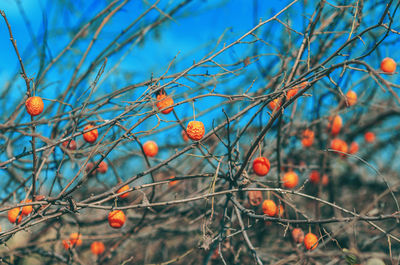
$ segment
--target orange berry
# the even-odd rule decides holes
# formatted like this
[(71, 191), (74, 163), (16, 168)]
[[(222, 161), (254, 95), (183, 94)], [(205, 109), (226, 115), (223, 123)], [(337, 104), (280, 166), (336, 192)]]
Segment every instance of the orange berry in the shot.
[(343, 152), (338, 154), (342, 155), (340, 156), (344, 156), (346, 155), (342, 153), (347, 153), (348, 151), (348, 147), (346, 142), (341, 139), (338, 138), (332, 139), (331, 144), (331, 149), (335, 150), (336, 151)]
[(114, 228), (121, 228), (124, 224), (126, 220), (126, 217), (123, 211), (119, 210), (114, 210), (109, 213), (108, 218), (109, 225)]
[[(28, 215), (32, 212), (33, 208), (33, 206), (31, 205), (29, 206), (23, 206), (22, 209), (22, 215), (28, 216), (26, 215)], [(30, 199), (25, 200), (27, 201), (21, 201), (21, 203), (29, 203), (33, 201)]]
[(366, 132), (364, 136), (366, 142), (368, 143), (372, 143), (374, 142), (376, 137), (374, 133), (372, 132)]
[(36, 116), (42, 113), (42, 112), (44, 108), (44, 104), (41, 98), (42, 97), (34, 96), (33, 97), (29, 97), (26, 101), (25, 104), (27, 112), (32, 116)]
[(307, 83), (309, 82), (305, 81), (303, 82), (298, 85), (297, 85), (292, 89), (288, 90), (287, 95), (287, 100), (289, 100), (297, 94), (299, 89), (303, 89), (309, 84)]
[(79, 234), (75, 232), (76, 233), (71, 233), (70, 236), (69, 240), (73, 247), (74, 246), (78, 246), (82, 245), (82, 243), (81, 234)]
[(310, 182), (315, 183), (313, 184), (318, 184), (320, 179), (320, 173), (318, 171), (314, 170), (310, 173), (309, 178)]
[(300, 228), (295, 228), (292, 230), (292, 234), (293, 240), (297, 243), (302, 243), (304, 240), (304, 233), (302, 229)]
[[(128, 190), (130, 188), (128, 187), (130, 186), (126, 185), (122, 187), (116, 192), (118, 193), (116, 194), (121, 193)], [(120, 198), (125, 198), (129, 196), (129, 192), (119, 195)]]
[(290, 172), (285, 173), (283, 177), (283, 186), (290, 189), (296, 187), (298, 183), (299, 179), (298, 175), (293, 171), (288, 171)]
[(102, 254), (105, 250), (105, 246), (104, 246), (103, 242), (99, 241), (94, 241), (91, 245), (90, 247), (91, 251), (94, 255), (98, 255)]
[(263, 199), (262, 192), (260, 191), (249, 191), (248, 194), (249, 199), (249, 203), (253, 206), (257, 206), (261, 203)]
[(63, 240), (62, 242), (64, 249), (68, 250), (71, 246), (71, 245), (69, 240)]
[[(86, 174), (87, 173), (93, 169), (94, 165), (92, 162), (88, 162), (90, 163), (87, 163), (85, 170)], [(91, 173), (94, 174), (96, 173), (96, 170), (95, 170)]]
[(270, 102), (269, 101), (268, 108), (271, 110), (279, 109), (281, 105), (280, 99), (278, 98), (275, 99)]
[(323, 186), (327, 186), (329, 182), (329, 178), (325, 173), (322, 177), (322, 184)]
[[(98, 131), (99, 130), (95, 129), (89, 132), (85, 132), (83, 135), (84, 140), (89, 143), (93, 143), (97, 140), (98, 136)], [(90, 129), (94, 127), (93, 125), (87, 125), (84, 129), (85, 131)]]
[(79, 246), (83, 243), (82, 242), (81, 235), (77, 233), (71, 233), (69, 239), (65, 240), (62, 241), (63, 246), (66, 250), (72, 247)]
[(71, 141), (68, 140), (62, 143), (63, 147), (71, 150), (76, 150), (77, 146), (76, 142), (75, 140), (71, 140)]
[(341, 117), (342, 116), (337, 115), (336, 116), (329, 118), (329, 124), (328, 128), (330, 129), (330, 133), (333, 135), (337, 135), (340, 131), (342, 127), (343, 121)]
[(268, 159), (264, 157), (257, 157), (253, 162), (253, 171), (259, 176), (263, 176), (267, 175), (270, 169), (270, 163)]
[[(169, 96), (163, 93), (161, 93), (157, 95), (157, 100), (158, 102), (156, 104), (159, 110), (161, 110), (163, 111), (160, 111), (164, 114), (169, 114), (173, 109), (173, 107), (168, 108), (167, 107), (172, 106), (174, 103), (173, 99)], [(166, 110), (163, 108), (167, 108)]]
[(187, 126), (186, 131), (188, 135), (189, 138), (195, 141), (202, 139), (205, 133), (205, 130), (204, 125), (202, 122), (198, 121), (190, 121)]
[(306, 248), (306, 249), (310, 250), (314, 250), (318, 245), (318, 238), (315, 234), (311, 233), (309, 233), (305, 235), (304, 240), (304, 244)]
[(214, 251), (211, 257), (212, 260), (215, 260), (219, 258), (220, 257), (219, 252), (219, 248), (217, 247)]
[(305, 82), (302, 82), (299, 86), (300, 89), (304, 89), (308, 84), (308, 81), (303, 81)]
[(307, 129), (303, 131), (302, 136), (302, 141), (301, 139), (302, 144), (304, 147), (308, 147), (312, 146), (314, 139), (315, 135), (313, 131), (308, 129)]
[(396, 62), (391, 58), (387, 57), (382, 60), (380, 67), (383, 72), (387, 73), (391, 73), (395, 72), (396, 68)]
[(356, 92), (355, 92), (351, 90), (350, 90), (346, 93), (346, 97), (348, 105), (348, 106), (352, 106), (356, 104), (357, 102), (357, 96)]
[[(16, 208), (10, 209), (8, 212), (8, 219), (10, 222), (11, 223), (15, 223), (19, 224), (21, 222), (22, 218), (22, 212), (20, 215), (20, 208), (18, 207)], [(17, 219), (18, 217), (18, 221)]]
[(350, 154), (354, 154), (358, 152), (359, 148), (359, 144), (358, 146), (357, 142), (352, 142), (350, 146), (349, 152)]
[(277, 213), (278, 217), (282, 218), (284, 213), (284, 209), (283, 205), (279, 205), (278, 210), (277, 208)]
[[(310, 182), (312, 182), (314, 184), (318, 184), (320, 180), (320, 173), (318, 171), (314, 170), (310, 173), (309, 178)], [(329, 180), (328, 176), (325, 173), (322, 177), (322, 185), (325, 186), (328, 184)]]
[(189, 140), (189, 138), (185, 130), (182, 130), (181, 132), (183, 140), (186, 142), (190, 141)]
[(107, 172), (108, 168), (108, 166), (106, 162), (105, 161), (101, 161), (99, 164), (97, 169), (95, 170), (99, 173), (102, 173), (103, 174)]
[[(177, 180), (173, 180), (175, 181), (170, 181), (168, 184), (169, 187), (171, 187), (177, 184), (178, 184), (179, 181)], [(175, 176), (171, 176), (170, 179), (176, 178), (175, 177)]]
[(262, 209), (263, 213), (269, 216), (275, 216), (277, 213), (277, 207), (274, 201), (270, 200), (264, 200), (264, 201), (262, 205)]
[(146, 155), (146, 156), (153, 157), (157, 155), (158, 151), (158, 147), (156, 143), (157, 142), (152, 141), (148, 141), (143, 144), (143, 150)]
[(294, 88), (287, 91), (287, 100), (289, 100), (297, 94), (298, 90), (298, 88)]

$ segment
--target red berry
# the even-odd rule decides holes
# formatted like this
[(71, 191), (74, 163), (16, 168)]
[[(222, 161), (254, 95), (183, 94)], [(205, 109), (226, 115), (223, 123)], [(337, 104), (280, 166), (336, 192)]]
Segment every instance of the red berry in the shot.
[(270, 169), (270, 163), (268, 159), (264, 157), (257, 157), (253, 162), (253, 170), (256, 174), (260, 176), (264, 176), (267, 175)]

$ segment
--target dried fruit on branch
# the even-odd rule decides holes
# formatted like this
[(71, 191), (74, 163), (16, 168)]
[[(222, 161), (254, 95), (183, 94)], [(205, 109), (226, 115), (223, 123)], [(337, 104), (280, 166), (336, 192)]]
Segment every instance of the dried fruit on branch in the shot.
[(114, 210), (109, 213), (108, 218), (109, 225), (113, 228), (121, 228), (124, 224), (126, 220), (126, 217), (123, 211), (119, 210)]
[(249, 199), (249, 203), (253, 206), (257, 206), (261, 203), (263, 199), (262, 192), (260, 191), (249, 191), (248, 194)]
[[(88, 132), (85, 132), (83, 135), (84, 140), (89, 143), (93, 143), (97, 140), (98, 136), (98, 131), (99, 130), (95, 129)], [(91, 125), (87, 125), (84, 129), (84, 131), (91, 129), (95, 126)]]
[(394, 73), (396, 69), (396, 63), (392, 58), (386, 57), (381, 62), (380, 67), (383, 72), (388, 73)]
[(195, 141), (198, 141), (202, 139), (205, 133), (205, 129), (204, 124), (200, 121), (190, 121), (187, 126), (186, 131), (189, 138)]
[(156, 104), (158, 109), (162, 111), (160, 112), (164, 114), (168, 114), (173, 111), (173, 107), (168, 108), (168, 107), (173, 105), (174, 103), (173, 99), (169, 96), (164, 93), (161, 93), (157, 95), (157, 102)]
[(105, 250), (105, 244), (104, 246), (103, 242), (99, 241), (94, 241), (91, 245), (90, 247), (91, 251), (94, 255), (101, 255)]
[(314, 250), (318, 245), (318, 237), (314, 234), (312, 233), (308, 233), (304, 238), (304, 244), (306, 248), (306, 249), (310, 250)]
[(297, 186), (299, 179), (298, 175), (293, 171), (290, 171), (285, 173), (282, 180), (283, 181), (283, 185), (286, 189), (287, 188), (291, 189)]
[(148, 141), (143, 144), (143, 150), (146, 155), (146, 156), (153, 157), (157, 155), (158, 151), (158, 146), (155, 141)]
[[(119, 193), (121, 193), (125, 191), (129, 190), (129, 186), (127, 185), (126, 185), (122, 187), (117, 191), (117, 195)], [(120, 198), (125, 198), (129, 196), (129, 192), (119, 195)]]
[(259, 176), (263, 176), (267, 175), (270, 169), (270, 163), (268, 159), (264, 157), (257, 157), (253, 162), (253, 171)]
[(264, 200), (262, 207), (263, 213), (271, 217), (276, 215), (277, 213), (277, 207), (274, 201), (270, 200)]
[(41, 97), (35, 96), (28, 98), (25, 103), (26, 109), (29, 115), (30, 114), (32, 116), (36, 116), (42, 113), (44, 108), (44, 104)]

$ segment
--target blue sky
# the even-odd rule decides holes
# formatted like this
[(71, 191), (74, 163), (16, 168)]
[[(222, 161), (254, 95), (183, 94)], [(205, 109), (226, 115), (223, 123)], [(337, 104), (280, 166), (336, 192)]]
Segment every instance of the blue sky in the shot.
[[(164, 66), (179, 52), (181, 58), (195, 54), (195, 59), (209, 50), (201, 44), (214, 44), (218, 37), (228, 28), (225, 41), (229, 43), (250, 29), (254, 23), (253, 18), (253, 8), (252, 1), (238, 0), (231, 1), (196, 1), (186, 9), (194, 12), (194, 16), (186, 14), (184, 18), (180, 18), (175, 22), (169, 22), (160, 29), (161, 40), (157, 41), (147, 41), (143, 47), (137, 48), (133, 52), (136, 63), (140, 62), (140, 69), (146, 68), (156, 72), (161, 70), (160, 65)], [(53, 24), (49, 26), (54, 28), (65, 25), (73, 28), (78, 21), (85, 20), (84, 13), (88, 16), (102, 8), (104, 4), (95, 5), (94, 10), (87, 8), (92, 6), (90, 1), (76, 1), (76, 6), (83, 5), (73, 14), (68, 13), (60, 14), (61, 10), (55, 8), (51, 1), (35, 0), (23, 0), (23, 7), (35, 34), (43, 34), (42, 8), (48, 17), (49, 22), (59, 22), (59, 24)], [(0, 4), (0, 8), (5, 11), (10, 22), (20, 51), (24, 51), (30, 39), (28, 32), (14, 0), (5, 0)], [(140, 1), (132, 1), (118, 13), (109, 25), (104, 28), (103, 32), (99, 37), (98, 45), (101, 46), (102, 41), (127, 24), (127, 21), (144, 10), (144, 4)], [(15, 62), (15, 55), (8, 39), (3, 37), (0, 40), (0, 56), (7, 62)], [(264, 5), (264, 1), (259, 1), (258, 16), (264, 19), (284, 5), (286, 1), (274, 1), (273, 7)], [(49, 48), (54, 55), (65, 46), (67, 39), (58, 39), (49, 41)], [(2, 75), (9, 75), (15, 73), (15, 68), (2, 69)], [(0, 36), (8, 36), (4, 24), (0, 29)], [(159, 12), (151, 11), (152, 18)], [(57, 9), (57, 19), (54, 18), (54, 13)], [(125, 67), (133, 67), (131, 65), (125, 65)], [(177, 18), (181, 15), (178, 11)], [(214, 8), (218, 5), (222, 8)], [(199, 50), (205, 50), (202, 54)], [(98, 3), (103, 1), (94, 1)]]

